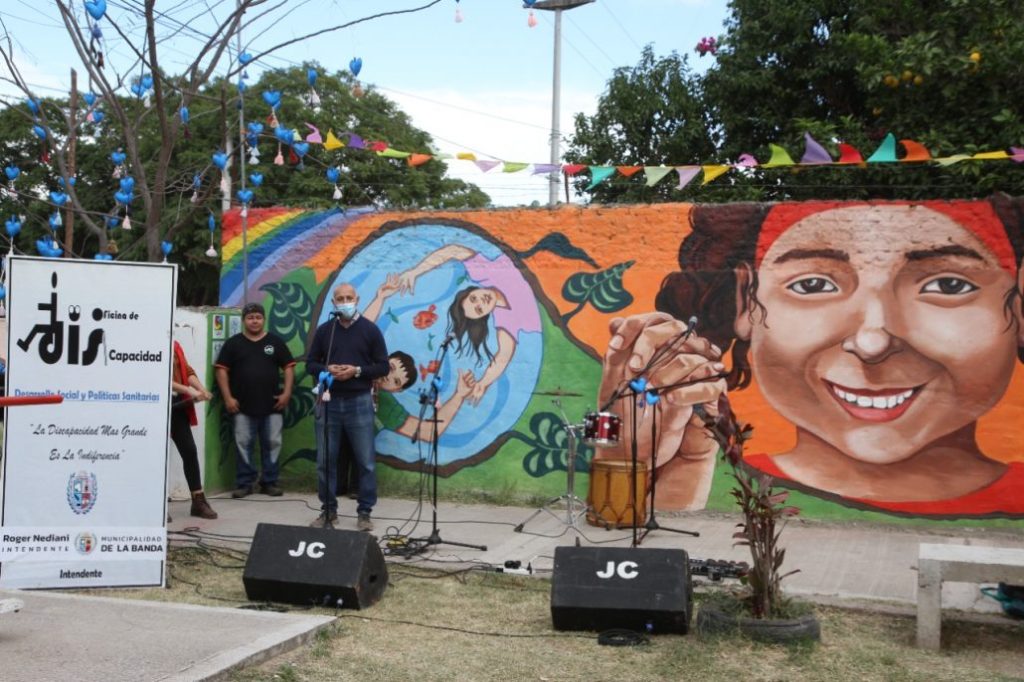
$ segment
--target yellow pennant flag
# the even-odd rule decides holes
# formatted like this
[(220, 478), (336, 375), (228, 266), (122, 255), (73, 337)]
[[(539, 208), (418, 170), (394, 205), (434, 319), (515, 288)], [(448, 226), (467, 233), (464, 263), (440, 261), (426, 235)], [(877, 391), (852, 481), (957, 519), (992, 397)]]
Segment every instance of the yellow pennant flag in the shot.
[(1009, 154), (1005, 151), (984, 152), (976, 153), (970, 158), (977, 160), (996, 160), (1009, 158)]
[(703, 165), (702, 168), (704, 175), (704, 179), (701, 185), (706, 185), (725, 173), (731, 168), (727, 165)]
[(456, 158), (460, 160), (476, 161), (477, 159), (476, 155), (472, 153), (466, 152), (456, 153)]
[(332, 151), (343, 147), (346, 145), (337, 138), (331, 129), (328, 133), (327, 137), (324, 143), (324, 146), (327, 151)]

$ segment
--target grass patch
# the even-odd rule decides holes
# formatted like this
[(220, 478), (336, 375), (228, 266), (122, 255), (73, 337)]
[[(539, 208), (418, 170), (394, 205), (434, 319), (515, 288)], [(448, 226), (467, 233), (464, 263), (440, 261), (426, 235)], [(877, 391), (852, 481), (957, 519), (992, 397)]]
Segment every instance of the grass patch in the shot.
[[(390, 583), (380, 603), (365, 611), (302, 610), (298, 612), (340, 616), (338, 621), (306, 646), (231, 675), (234, 682), (341, 680), (408, 680), (447, 682), (518, 679), (531, 680), (614, 680), (618, 682), (698, 679), (704, 682), (731, 682), (735, 680), (815, 680), (986, 681), (1019, 680), (1024, 667), (1024, 628), (947, 621), (943, 626), (944, 646), (941, 654), (915, 648), (915, 621), (911, 618), (815, 606), (824, 633), (818, 645), (775, 646), (755, 643), (736, 636), (703, 639), (695, 635), (656, 635), (643, 647), (607, 647), (598, 645), (595, 633), (569, 633), (552, 630), (549, 598), (550, 584), (547, 580), (465, 570), (442, 570), (406, 561), (389, 563)], [(170, 589), (100, 590), (93, 594), (231, 607), (247, 605), (241, 578), (245, 555), (236, 551), (180, 546), (170, 553)], [(711, 595), (698, 593), (696, 608)]]

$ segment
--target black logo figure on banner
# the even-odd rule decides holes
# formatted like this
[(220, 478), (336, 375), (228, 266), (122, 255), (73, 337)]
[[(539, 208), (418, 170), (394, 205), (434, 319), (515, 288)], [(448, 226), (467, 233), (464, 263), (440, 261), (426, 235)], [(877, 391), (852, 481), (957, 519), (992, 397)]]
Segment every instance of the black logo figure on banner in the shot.
[[(57, 272), (51, 274), (52, 291), (49, 302), (39, 303), (37, 307), (40, 311), (49, 313), (49, 322), (45, 324), (35, 324), (26, 337), (17, 341), (18, 347), (27, 352), (36, 336), (40, 334), (39, 355), (42, 361), (51, 365), (60, 362), (64, 354), (64, 332), (65, 323), (57, 318), (58, 303), (56, 290), (58, 281)], [(81, 316), (80, 306), (73, 305), (68, 307), (68, 317), (71, 323), (67, 330), (68, 351), (67, 362), (72, 365), (91, 365), (97, 358), (104, 339), (104, 330), (100, 327), (89, 332), (87, 347), (84, 352), (80, 352), (80, 325), (76, 324)], [(92, 316), (95, 321), (101, 320), (104, 312), (98, 307), (93, 309)]]

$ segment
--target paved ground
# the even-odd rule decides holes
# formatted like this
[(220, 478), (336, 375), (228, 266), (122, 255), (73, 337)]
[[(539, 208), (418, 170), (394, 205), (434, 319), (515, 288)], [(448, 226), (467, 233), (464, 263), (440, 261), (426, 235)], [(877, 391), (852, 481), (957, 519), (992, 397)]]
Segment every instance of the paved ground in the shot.
[[(0, 614), (0, 654), (4, 680), (124, 679), (165, 680), (198, 680), (215, 678), (241, 663), (258, 661), (303, 643), (331, 618), (130, 601), (43, 592), (21, 592), (26, 607), (18, 614)], [(915, 603), (917, 549), (920, 541), (1024, 548), (1024, 524), (1019, 532), (944, 531), (930, 532), (887, 527), (825, 524), (797, 521), (786, 527), (782, 540), (787, 550), (787, 566), (801, 570), (785, 582), (788, 591), (825, 600), (856, 601), (884, 608), (911, 608)], [(608, 531), (580, 522), (576, 528), (568, 524), (565, 512), (537, 514), (519, 533), (514, 530), (531, 516), (533, 509), (440, 503), (437, 513), (441, 544), (431, 546), (425, 556), (438, 561), (503, 566), (506, 561), (519, 561), (544, 576), (551, 570), (554, 547), (572, 544), (630, 546), (632, 531)], [(287, 495), (281, 499), (254, 495), (243, 500), (215, 499), (211, 502), (221, 517), (213, 522), (189, 517), (187, 502), (171, 503), (171, 532), (192, 528), (212, 541), (252, 537), (258, 522), (305, 525), (317, 515), (315, 495)], [(731, 547), (735, 518), (718, 514), (658, 515), (660, 525), (699, 533), (698, 537), (661, 530), (650, 533), (639, 546), (683, 548), (694, 558), (745, 560), (745, 549)], [(406, 500), (382, 500), (375, 512), (376, 534), (426, 538), (431, 532), (431, 509)], [(976, 585), (945, 585), (943, 606), (993, 613), (999, 608), (979, 595)], [(354, 502), (344, 500), (338, 529), (355, 532)], [(458, 543), (487, 546), (486, 551), (465, 547)]]

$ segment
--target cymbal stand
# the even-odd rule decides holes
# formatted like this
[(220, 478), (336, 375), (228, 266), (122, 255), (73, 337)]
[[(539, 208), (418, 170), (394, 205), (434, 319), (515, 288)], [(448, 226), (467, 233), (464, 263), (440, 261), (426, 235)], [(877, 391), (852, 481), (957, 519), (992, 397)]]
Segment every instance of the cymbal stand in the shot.
[(577, 438), (577, 431), (581, 429), (582, 425), (570, 424), (560, 400), (556, 398), (551, 401), (558, 409), (562, 417), (562, 423), (567, 435), (567, 443), (568, 451), (567, 458), (566, 493), (554, 498), (534, 511), (529, 517), (514, 528), (514, 532), (522, 532), (525, 526), (537, 516), (546, 511), (557, 519), (560, 515), (552, 509), (564, 503), (565, 507), (565, 524), (579, 534), (578, 520), (585, 515), (588, 509), (587, 503), (576, 495), (574, 479), (577, 456), (576, 452)]

